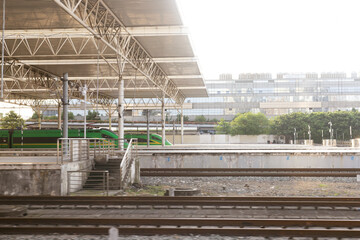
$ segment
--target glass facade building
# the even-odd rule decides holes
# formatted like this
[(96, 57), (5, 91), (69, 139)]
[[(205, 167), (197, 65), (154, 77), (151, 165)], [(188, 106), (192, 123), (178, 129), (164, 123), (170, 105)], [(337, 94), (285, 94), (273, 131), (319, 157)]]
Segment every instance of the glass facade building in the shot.
[(203, 115), (208, 119), (221, 119), (232, 120), (237, 113), (251, 112), (256, 113), (261, 112), (270, 117), (295, 112), (325, 112), (343, 110), (360, 109), (360, 78), (357, 77), (357, 73), (348, 74), (340, 72), (334, 73), (279, 73), (274, 76), (269, 73), (252, 73), (240, 74), (237, 79), (234, 79), (231, 74), (224, 74), (220, 75), (219, 79), (210, 79), (205, 81), (210, 98), (189, 98), (184, 101), (192, 104), (192, 109), (184, 109), (184, 115), (189, 116), (190, 120), (194, 119), (196, 116)]

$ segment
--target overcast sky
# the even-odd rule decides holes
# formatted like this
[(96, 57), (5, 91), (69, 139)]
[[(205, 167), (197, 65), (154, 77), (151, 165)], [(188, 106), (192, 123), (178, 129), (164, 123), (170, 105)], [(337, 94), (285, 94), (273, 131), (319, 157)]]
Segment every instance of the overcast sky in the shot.
[[(220, 73), (232, 73), (236, 79), (239, 73), (252, 72), (309, 72), (344, 71), (348, 73), (353, 71), (360, 72), (360, 20), (359, 16), (360, 0), (177, 0), (184, 23), (189, 28), (195, 53), (198, 57), (202, 73), (205, 78), (217, 78)], [(30, 110), (26, 117), (32, 116)]]
[(184, 24), (189, 28), (194, 49), (199, 61), (204, 78), (215, 78), (221, 73), (232, 73), (236, 78), (239, 73), (248, 72), (305, 72), (344, 71), (349, 73), (353, 71), (360, 72), (360, 21), (359, 14), (360, 0), (355, 0), (177, 0)]

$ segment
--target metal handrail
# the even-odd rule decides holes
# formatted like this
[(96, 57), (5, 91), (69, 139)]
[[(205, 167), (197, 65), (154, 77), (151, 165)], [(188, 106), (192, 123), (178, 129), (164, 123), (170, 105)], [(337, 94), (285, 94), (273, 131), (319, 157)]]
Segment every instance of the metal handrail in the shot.
[(86, 160), (90, 159), (90, 155), (89, 151), (90, 147), (90, 140), (85, 138), (58, 138), (57, 141), (57, 163), (62, 165), (64, 161), (68, 161), (72, 162), (77, 161)]
[[(76, 171), (68, 171), (67, 174), (68, 174), (67, 179), (67, 192), (69, 196), (72, 192), (76, 192), (72, 190), (78, 190), (82, 189), (84, 184), (89, 180), (90, 173), (102, 173), (102, 179), (101, 177), (102, 182), (101, 187), (92, 189), (93, 190), (99, 190), (103, 191), (104, 195), (108, 196), (109, 194), (109, 171), (105, 170), (87, 170), (89, 171), (83, 170), (80, 170)], [(72, 176), (70, 175), (74, 173), (79, 173), (80, 175), (81, 176), (77, 176), (81, 179), (76, 179), (74, 180), (74, 177), (70, 177)], [(81, 174), (86, 173), (86, 177)], [(73, 185), (77, 186), (73, 188), (72, 187)], [(75, 184), (72, 182), (75, 181)]]
[(112, 139), (100, 138), (57, 138), (57, 163), (62, 164), (66, 161), (73, 162), (75, 161), (88, 160), (92, 157), (96, 158), (97, 155), (106, 155), (104, 154), (115, 155), (114, 151), (116, 150), (116, 144), (123, 144), (124, 140), (120, 139), (115, 139), (117, 140)]

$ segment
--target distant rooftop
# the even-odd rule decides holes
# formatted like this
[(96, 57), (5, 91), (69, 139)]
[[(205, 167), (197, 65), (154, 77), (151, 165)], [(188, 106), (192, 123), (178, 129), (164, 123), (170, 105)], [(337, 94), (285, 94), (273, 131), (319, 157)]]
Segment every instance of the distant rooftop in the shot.
[(312, 72), (308, 72), (304, 73), (277, 73), (275, 78), (272, 73), (243, 73), (239, 74), (237, 79), (233, 78), (233, 75), (228, 73), (219, 75), (219, 80), (247, 80), (268, 79), (342, 79), (350, 77), (351, 78), (357, 78), (358, 76), (357, 72), (352, 72), (349, 76), (344, 72), (324, 72), (320, 73)]

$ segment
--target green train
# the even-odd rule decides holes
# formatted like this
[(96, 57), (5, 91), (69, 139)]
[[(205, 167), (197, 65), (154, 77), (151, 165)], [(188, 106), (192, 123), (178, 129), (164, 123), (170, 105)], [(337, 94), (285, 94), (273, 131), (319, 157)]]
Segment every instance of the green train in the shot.
[[(55, 129), (33, 130), (10, 130), (0, 129), (0, 148), (57, 148), (57, 139), (62, 137), (62, 130)], [(107, 129), (87, 129), (86, 134), (87, 138), (102, 138), (112, 142), (118, 147), (118, 135), (112, 131)], [(147, 134), (125, 134), (124, 138), (128, 140), (128, 141), (132, 138), (137, 138), (139, 145), (147, 145)], [(69, 138), (84, 138), (84, 133), (83, 129), (69, 129), (68, 134)], [(161, 135), (154, 134), (150, 134), (150, 145), (161, 145), (162, 139)], [(166, 140), (166, 145), (173, 145)], [(127, 147), (127, 142), (124, 143), (125, 147)]]
[[(129, 140), (132, 138), (133, 138), (137, 139), (138, 143), (138, 145), (147, 145), (147, 134), (145, 133), (127, 133), (129, 134), (125, 134), (124, 137), (125, 139)], [(152, 145), (162, 145), (162, 136), (159, 136), (161, 135), (151, 133), (150, 135), (150, 139), (149, 144)], [(172, 145), (166, 138), (165, 140), (165, 145)]]

